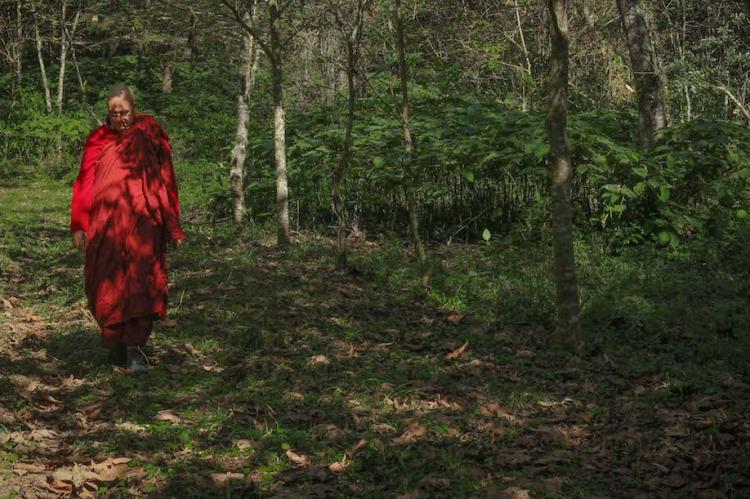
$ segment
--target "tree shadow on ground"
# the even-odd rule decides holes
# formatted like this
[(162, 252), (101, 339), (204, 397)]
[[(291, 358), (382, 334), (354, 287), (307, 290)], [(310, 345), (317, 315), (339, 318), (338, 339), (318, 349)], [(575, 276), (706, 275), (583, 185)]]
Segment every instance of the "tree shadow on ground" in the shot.
[[(29, 435), (27, 424), (55, 431), (60, 437), (55, 452), (33, 447), (16, 453), (19, 461), (42, 463), (50, 473), (66, 459), (80, 463), (124, 456), (146, 474), (140, 479), (124, 479), (109, 488), (113, 497), (133, 489), (140, 495), (221, 497), (302, 496), (390, 496), (409, 493), (435, 497), (497, 497), (507, 485), (542, 496), (717, 493), (741, 496), (750, 486), (745, 458), (748, 388), (737, 379), (708, 393), (702, 386), (688, 388), (657, 368), (636, 369), (622, 359), (599, 355), (579, 360), (553, 349), (543, 328), (453, 317), (419, 297), (354, 274), (334, 270), (327, 249), (286, 254), (241, 239), (229, 247), (196, 233), (184, 250), (174, 255), (171, 318), (157, 326), (150, 351), (153, 369), (140, 380), (111, 370), (93, 324), (54, 308), (51, 317), (32, 317), (21, 307), (11, 310), (11, 323), (22, 325), (25, 338), (0, 350), (3, 372), (14, 376), (0, 386), (5, 407), (20, 407), (8, 431)], [(65, 272), (52, 275), (48, 281), (69, 293), (81, 287), (63, 279)], [(43, 382), (25, 399), (19, 389), (36, 379)], [(39, 305), (38, 298), (27, 298), (27, 305)], [(632, 352), (651, 353), (634, 345)]]

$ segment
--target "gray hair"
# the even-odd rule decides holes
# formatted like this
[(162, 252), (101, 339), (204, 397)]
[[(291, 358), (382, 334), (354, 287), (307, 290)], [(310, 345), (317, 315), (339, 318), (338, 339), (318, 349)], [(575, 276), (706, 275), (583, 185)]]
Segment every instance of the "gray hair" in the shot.
[(109, 102), (110, 99), (117, 97), (122, 97), (130, 103), (134, 109), (136, 105), (135, 97), (133, 93), (129, 87), (123, 83), (118, 83), (109, 88), (106, 101)]

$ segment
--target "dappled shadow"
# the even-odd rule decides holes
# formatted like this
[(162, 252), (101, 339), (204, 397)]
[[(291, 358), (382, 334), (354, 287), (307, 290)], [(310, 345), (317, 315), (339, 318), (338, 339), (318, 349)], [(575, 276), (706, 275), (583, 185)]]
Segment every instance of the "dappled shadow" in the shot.
[[(110, 367), (91, 318), (58, 307), (33, 317), (28, 307), (42, 308), (42, 299), (27, 296), (9, 312), (19, 342), (0, 348), (0, 365), (10, 378), (0, 384), (0, 403), (15, 419), (2, 425), (17, 439), (8, 447), (18, 462), (40, 464), (46, 477), (65, 466), (125, 457), (133, 474), (102, 485), (110, 496), (140, 495), (157, 497), (386, 496), (411, 493), (434, 497), (498, 496), (509, 485), (538, 496), (719, 494), (741, 496), (750, 488), (746, 461), (749, 389), (739, 377), (715, 388), (715, 393), (688, 386), (656, 368), (637, 371), (623, 359), (600, 352), (580, 360), (550, 348), (548, 331), (533, 324), (516, 326), (440, 311), (421, 296), (374, 281), (368, 275), (335, 271), (329, 251), (316, 249), (286, 254), (239, 237), (230, 244), (220, 243), (196, 229), (185, 247), (173, 256), (170, 320), (159, 323), (148, 353), (153, 366), (147, 376), (136, 380)], [(73, 286), (59, 273), (46, 281), (70, 293)], [(53, 431), (47, 439), (39, 430)]]

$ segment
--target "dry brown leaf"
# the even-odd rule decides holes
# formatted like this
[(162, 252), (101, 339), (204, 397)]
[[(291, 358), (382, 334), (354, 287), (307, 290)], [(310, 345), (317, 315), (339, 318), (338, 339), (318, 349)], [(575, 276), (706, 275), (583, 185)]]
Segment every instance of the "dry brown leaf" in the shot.
[(459, 358), (464, 352), (468, 346), (469, 342), (467, 340), (463, 345), (456, 349), (445, 355), (445, 359), (448, 360), (455, 360)]
[(253, 447), (253, 442), (249, 440), (245, 439), (240, 439), (235, 442), (235, 446), (241, 451), (243, 450), (250, 449)]
[(498, 499), (533, 499), (529, 491), (529, 490), (518, 488), (520, 487), (510, 487), (499, 492), (499, 496)]
[(297, 465), (301, 466), (305, 466), (309, 464), (310, 460), (308, 456), (295, 453), (290, 449), (288, 449), (285, 454), (289, 459)]
[(182, 422), (181, 418), (173, 413), (169, 410), (162, 410), (157, 413), (154, 417), (155, 420), (162, 421), (166, 421), (177, 424)]
[(41, 473), (47, 470), (45, 466), (32, 463), (24, 463), (20, 462), (13, 465), (13, 470), (16, 474), (22, 474), (18, 472), (26, 472), (23, 474), (30, 473)]
[(227, 473), (212, 473), (211, 477), (216, 486), (223, 486), (227, 484), (233, 480), (244, 480), (245, 475), (242, 473), (225, 472)]
[(396, 432), (396, 428), (390, 424), (384, 423), (377, 423), (370, 426), (371, 430), (378, 434), (382, 435), (394, 433)]
[(419, 423), (413, 422), (407, 429), (403, 434), (391, 440), (391, 445), (400, 445), (413, 442), (423, 437), (427, 434), (427, 429)]
[(463, 314), (458, 313), (454, 313), (449, 315), (446, 319), (448, 321), (452, 323), (453, 324), (458, 324), (464, 319), (465, 315)]
[(116, 423), (116, 428), (120, 430), (131, 431), (129, 432), (139, 433), (144, 432), (148, 429), (145, 426), (130, 422), (124, 422), (122, 423)]
[(536, 356), (536, 353), (530, 350), (520, 350), (516, 351), (516, 356), (522, 358), (532, 358)]
[(316, 356), (312, 356), (308, 362), (308, 366), (313, 367), (313, 366), (322, 365), (326, 365), (330, 364), (330, 362), (326, 356), (322, 355), (314, 355)]
[(337, 474), (343, 472), (347, 468), (348, 468), (351, 463), (347, 459), (345, 455), (341, 461), (332, 463), (327, 468), (332, 472)]
[(184, 346), (187, 351), (191, 354), (196, 356), (200, 356), (200, 351), (195, 348), (192, 344), (188, 343), (187, 342)]
[(366, 446), (368, 442), (366, 439), (363, 438), (359, 440), (359, 441), (348, 453), (349, 457), (352, 458), (361, 450)]

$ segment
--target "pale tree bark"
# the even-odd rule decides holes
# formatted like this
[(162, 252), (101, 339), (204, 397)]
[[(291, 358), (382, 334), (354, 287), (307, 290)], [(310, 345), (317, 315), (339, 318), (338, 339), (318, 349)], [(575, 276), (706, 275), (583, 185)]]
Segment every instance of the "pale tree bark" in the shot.
[(563, 345), (574, 346), (579, 342), (580, 332), (580, 308), (572, 229), (571, 187), (573, 174), (572, 163), (567, 138), (567, 114), (569, 51), (567, 0), (546, 0), (550, 16), (550, 28), (551, 46), (549, 76), (549, 107), (547, 117), (547, 128), (550, 146), (552, 213), (552, 223), (555, 266), (555, 274), (557, 305), (557, 335)]
[(173, 90), (174, 67), (174, 63), (169, 60), (162, 63), (162, 94), (171, 94)]
[(37, 10), (37, 5), (33, 3), (33, 12), (32, 10), (37, 53), (40, 69), (42, 82), (47, 110), (48, 112), (52, 113), (52, 105), (50, 88), (43, 57), (43, 44), (38, 25)]
[(268, 0), (269, 18), (270, 51), (269, 58), (271, 63), (273, 104), (274, 112), (274, 150), (276, 173), (276, 195), (278, 231), (278, 245), (284, 247), (291, 244), (291, 239), (289, 222), (288, 191), (285, 133), (285, 117), (283, 87), (282, 60), (283, 51), (279, 31), (280, 10), (278, 0)]
[(60, 44), (61, 46), (60, 61), (56, 102), (58, 113), (62, 113), (62, 108), (64, 92), (64, 83), (66, 67), (67, 55), (72, 43), (77, 27), (80, 15), (80, 7), (76, 12), (70, 32), (68, 33), (66, 12), (67, 8), (67, 2), (63, 0), (61, 8), (60, 27)]
[[(232, 195), (233, 218), (236, 223), (242, 222), (246, 209), (244, 194), (244, 166), (247, 153), (249, 110), (249, 99), (254, 83), (254, 79), (258, 63), (258, 45), (249, 33), (243, 31), (243, 46), (240, 67), (240, 83), (237, 98), (237, 126), (235, 138), (235, 144), (231, 154), (230, 173), (230, 187)], [(255, 22), (256, 10), (254, 6), (251, 13), (246, 11), (243, 15), (243, 21), (249, 25)]]
[(345, 134), (339, 161), (333, 173), (332, 188), (333, 207), (337, 222), (337, 267), (344, 268), (347, 264), (347, 249), (345, 239), (346, 226), (348, 222), (341, 189), (342, 182), (349, 168), (350, 163), (352, 139), (352, 132), (355, 116), (357, 95), (355, 85), (355, 75), (359, 56), (363, 25), (364, 13), (371, 0), (357, 0), (357, 5), (353, 20), (348, 23), (343, 20), (336, 14), (337, 25), (342, 32), (346, 51), (346, 62), (345, 69), (347, 84), (347, 112), (345, 120)]
[[(281, 15), (279, 0), (268, 0), (268, 39), (266, 39), (255, 24), (244, 22), (236, 3), (225, 0), (220, 2), (229, 10), (242, 29), (249, 33), (268, 59), (271, 66), (271, 85), (274, 114), (274, 152), (276, 175), (276, 209), (278, 229), (278, 245), (282, 247), (289, 246), (291, 242), (289, 219), (287, 167), (286, 160), (285, 125), (284, 97), (282, 64), (283, 60), (283, 46), (279, 30), (279, 26)], [(254, 0), (249, 0), (244, 3), (251, 8), (255, 4)]]
[(22, 0), (17, 0), (16, 9), (16, 19), (17, 23), (16, 28), (16, 43), (15, 47), (16, 69), (16, 78), (18, 86), (20, 87), (22, 78), (22, 62), (24, 37), (23, 34), (22, 5)]
[(412, 161), (414, 149), (414, 143), (412, 135), (408, 89), (408, 66), (406, 60), (406, 49), (403, 18), (401, 10), (401, 0), (395, 0), (394, 19), (395, 23), (401, 98), (401, 117), (404, 140), (404, 154), (405, 192), (410, 224), (410, 231), (417, 256), (420, 264), (424, 266), (427, 260), (425, 250), (419, 233), (419, 214), (414, 189), (414, 175), (412, 165)]
[(518, 2), (517, 0), (514, 0), (515, 13), (521, 46), (524, 54), (526, 65), (526, 70), (524, 75), (522, 72), (522, 111), (527, 112), (529, 105), (529, 99), (528, 95), (529, 91), (527, 88), (527, 81), (533, 81), (532, 70), (529, 54), (525, 41)]
[(644, 15), (637, 0), (616, 0), (619, 10), (629, 52), (636, 89), (638, 95), (639, 117), (639, 142), (642, 147), (647, 147), (653, 143), (656, 131), (667, 126), (667, 116), (663, 96), (663, 88)]

